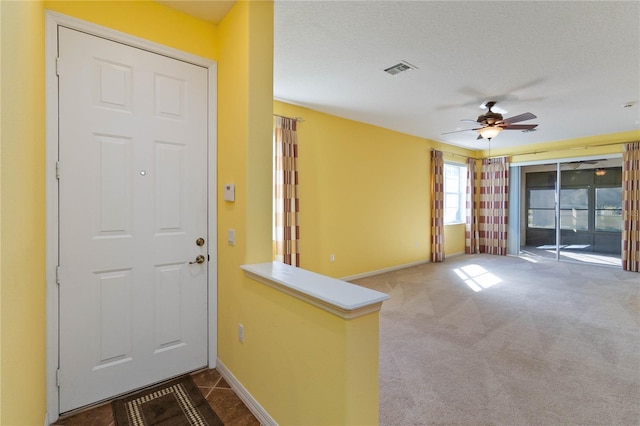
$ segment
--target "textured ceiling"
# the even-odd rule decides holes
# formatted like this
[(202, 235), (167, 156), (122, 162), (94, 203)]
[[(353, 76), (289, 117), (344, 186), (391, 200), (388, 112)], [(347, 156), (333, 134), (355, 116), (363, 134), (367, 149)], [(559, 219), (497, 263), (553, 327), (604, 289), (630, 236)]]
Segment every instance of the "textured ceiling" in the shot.
[[(475, 119), (484, 112), (478, 107), (484, 101), (496, 99), (506, 118), (530, 111), (539, 118), (520, 124), (539, 123), (536, 132), (504, 131), (491, 141), (491, 148), (497, 148), (640, 130), (640, 1), (304, 1), (276, 0), (274, 30), (274, 95), (276, 99), (335, 115), (426, 138), (473, 149), (488, 149), (488, 141), (476, 139), (475, 131), (441, 135), (449, 131), (472, 128), (474, 123), (463, 123), (461, 119)], [(236, 1), (173, 1), (160, 3), (213, 22), (219, 22)], [(393, 77), (382, 70), (403, 60), (419, 68)]]
[[(490, 142), (492, 149), (635, 130), (640, 130), (640, 1), (626, 1), (290, 1), (276, 0), (275, 8), (274, 95), (277, 99), (331, 114), (426, 138), (475, 149), (488, 149), (487, 140), (477, 141), (475, 131), (442, 135), (443, 132), (472, 128), (474, 123), (462, 123), (461, 119), (475, 119), (484, 112), (478, 107), (483, 101), (494, 100), (506, 111), (505, 118), (529, 111), (539, 117), (521, 124), (538, 123), (537, 132), (504, 131)], [(393, 76), (381, 71), (403, 59), (419, 69)], [(628, 102), (635, 103), (629, 108), (621, 107)]]

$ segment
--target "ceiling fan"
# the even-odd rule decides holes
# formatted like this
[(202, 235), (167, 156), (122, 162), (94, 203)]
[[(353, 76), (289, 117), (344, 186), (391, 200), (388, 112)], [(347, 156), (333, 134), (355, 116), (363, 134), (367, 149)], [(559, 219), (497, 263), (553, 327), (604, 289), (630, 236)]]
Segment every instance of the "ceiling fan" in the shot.
[(443, 135), (446, 134), (469, 131), (478, 131), (479, 134), (477, 139), (486, 139), (490, 140), (499, 134), (503, 130), (533, 130), (538, 124), (513, 124), (532, 119), (537, 118), (534, 114), (528, 112), (504, 119), (502, 114), (491, 110), (496, 105), (496, 101), (489, 101), (481, 105), (489, 110), (486, 113), (481, 115), (475, 120), (465, 119), (460, 121), (476, 123), (482, 126), (475, 128), (442, 133)]
[(568, 167), (574, 170), (578, 168), (583, 164), (591, 165), (595, 165), (602, 161), (607, 161), (603, 159), (599, 159), (595, 160), (590, 160), (572, 161), (563, 163), (560, 165)]

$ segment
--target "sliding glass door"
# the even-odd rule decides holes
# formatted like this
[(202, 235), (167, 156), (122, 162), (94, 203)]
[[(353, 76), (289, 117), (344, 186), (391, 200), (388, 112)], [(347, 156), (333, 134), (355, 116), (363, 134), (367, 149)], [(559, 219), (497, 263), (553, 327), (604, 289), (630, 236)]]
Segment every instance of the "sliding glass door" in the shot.
[(524, 175), (526, 215), (525, 226), (525, 246), (537, 255), (545, 257), (557, 257), (557, 180), (556, 164), (544, 164), (523, 169)]
[(621, 167), (593, 167), (604, 163), (604, 161), (586, 161), (566, 163), (561, 165), (559, 208), (560, 212), (560, 258), (582, 262), (620, 265), (622, 218), (622, 196)]
[[(596, 159), (582, 159), (542, 164), (518, 165), (512, 169), (511, 176), (517, 176), (518, 194), (513, 187), (511, 202), (521, 207), (516, 222), (520, 222), (519, 228), (510, 227), (512, 248), (515, 240), (519, 240), (520, 251), (538, 256), (563, 260), (620, 266), (622, 214), (621, 158), (601, 158)], [(512, 236), (515, 231), (517, 238)]]

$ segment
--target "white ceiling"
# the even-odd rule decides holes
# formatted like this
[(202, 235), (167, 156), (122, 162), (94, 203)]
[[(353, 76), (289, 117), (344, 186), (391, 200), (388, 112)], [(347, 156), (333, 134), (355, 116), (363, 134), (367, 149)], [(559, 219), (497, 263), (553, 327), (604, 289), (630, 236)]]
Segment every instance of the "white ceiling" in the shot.
[[(472, 128), (474, 123), (462, 123), (461, 119), (475, 119), (484, 112), (478, 106), (484, 101), (496, 99), (506, 118), (526, 112), (534, 113), (538, 118), (520, 124), (538, 123), (537, 132), (504, 131), (491, 141), (491, 148), (523, 145), (635, 130), (640, 130), (640, 1), (303, 1), (275, 0), (274, 95), (276, 99), (335, 115), (417, 136), (474, 149), (488, 149), (487, 140), (477, 141), (475, 131), (442, 135), (443, 132)], [(419, 69), (392, 77), (382, 70), (405, 60)], [(635, 103), (630, 108), (622, 108), (628, 102)], [(215, 2), (199, 2), (214, 7)]]
[[(274, 97), (320, 111), (426, 138), (476, 149), (487, 149), (487, 141), (477, 141), (475, 132), (440, 135), (444, 132), (474, 127), (472, 123), (461, 123), (461, 119), (476, 119), (483, 111), (478, 107), (484, 100), (495, 100), (508, 112), (505, 117), (532, 111), (538, 118), (521, 124), (538, 123), (537, 132), (505, 131), (491, 141), (491, 147), (522, 145), (640, 129), (640, 110), (637, 102), (632, 108), (622, 108), (623, 103), (640, 101), (640, 2), (589, 1), (275, 1)], [(393, 77), (381, 70), (404, 60), (419, 68)]]

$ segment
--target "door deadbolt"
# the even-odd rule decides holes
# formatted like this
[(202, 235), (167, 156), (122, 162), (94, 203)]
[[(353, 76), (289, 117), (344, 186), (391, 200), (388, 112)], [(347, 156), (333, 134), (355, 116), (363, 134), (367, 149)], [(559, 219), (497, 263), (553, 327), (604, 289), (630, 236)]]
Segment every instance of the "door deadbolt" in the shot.
[(205, 257), (202, 255), (198, 255), (194, 261), (188, 263), (191, 264), (201, 264), (205, 262)]
[(205, 244), (205, 240), (201, 237), (196, 240), (196, 245), (199, 246), (203, 246)]

